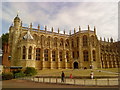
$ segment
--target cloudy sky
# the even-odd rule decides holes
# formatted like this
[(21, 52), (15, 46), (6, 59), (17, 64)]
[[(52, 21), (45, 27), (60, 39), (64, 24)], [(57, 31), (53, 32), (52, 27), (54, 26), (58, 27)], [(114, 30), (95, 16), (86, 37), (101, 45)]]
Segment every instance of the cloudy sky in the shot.
[(42, 29), (46, 24), (48, 26), (48, 30), (51, 30), (51, 27), (54, 27), (54, 31), (57, 31), (58, 27), (60, 28), (62, 34), (63, 30), (65, 30), (67, 34), (71, 29), (73, 33), (73, 30), (75, 27), (77, 32), (80, 25), (82, 30), (87, 30), (87, 27), (89, 24), (92, 31), (95, 25), (96, 26), (98, 38), (100, 37), (105, 38), (103, 37), (109, 38), (113, 37), (116, 41), (118, 38), (118, 3), (116, 2), (18, 2), (2, 2), (2, 18), (0, 18), (2, 22), (2, 31), (0, 34), (8, 32), (9, 27), (12, 23), (14, 18), (17, 14), (17, 11), (19, 11), (19, 16), (23, 23), (23, 27), (24, 26), (28, 27), (31, 22), (33, 23), (33, 27), (37, 29), (37, 25), (40, 24)]

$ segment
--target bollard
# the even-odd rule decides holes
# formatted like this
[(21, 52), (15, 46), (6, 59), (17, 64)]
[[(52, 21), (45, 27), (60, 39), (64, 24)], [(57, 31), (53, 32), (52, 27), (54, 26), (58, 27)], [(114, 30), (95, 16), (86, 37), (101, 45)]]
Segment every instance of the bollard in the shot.
[(56, 84), (57, 82), (57, 77), (56, 79)]
[(107, 80), (108, 82), (108, 86), (109, 84), (109, 78)]
[(75, 78), (74, 80), (74, 86), (75, 84)]
[(95, 85), (97, 85), (97, 79), (95, 79)]
[(43, 78), (43, 84), (44, 82), (44, 76)]
[(33, 78), (33, 83), (34, 81), (34, 76)]
[(38, 83), (39, 81), (39, 76), (38, 78)]
[(85, 84), (85, 78), (84, 80), (84, 86)]
[(51, 83), (51, 78), (49, 78), (49, 83)]

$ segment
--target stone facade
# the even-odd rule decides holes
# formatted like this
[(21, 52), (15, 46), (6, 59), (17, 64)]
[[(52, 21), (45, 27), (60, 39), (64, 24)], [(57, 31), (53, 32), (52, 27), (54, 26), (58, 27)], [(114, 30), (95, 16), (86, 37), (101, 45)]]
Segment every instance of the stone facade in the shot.
[(47, 31), (47, 27), (45, 25), (45, 30), (41, 30), (39, 24), (37, 29), (33, 28), (31, 23), (29, 29), (28, 27), (24, 27), (22, 26), (22, 22), (18, 16), (18, 14), (14, 19), (14, 25), (11, 25), (9, 29), (9, 41), (11, 60), (11, 66), (33, 67), (35, 67), (37, 69), (69, 69), (91, 68), (89, 67), (96, 68), (115, 68), (119, 67), (119, 63), (120, 55), (119, 57), (117, 46), (116, 47), (117, 42), (113, 42), (113, 40), (111, 37), (110, 41), (106, 41), (98, 40), (96, 33), (96, 29), (95, 26), (93, 32), (88, 25), (88, 30), (81, 30), (80, 26), (79, 29), (78, 33), (74, 28), (74, 34), (71, 34), (71, 31), (69, 35), (64, 32), (64, 34), (61, 34), (59, 33), (60, 31), (58, 27), (58, 32), (54, 32), (54, 30), (52, 27), (51, 31)]

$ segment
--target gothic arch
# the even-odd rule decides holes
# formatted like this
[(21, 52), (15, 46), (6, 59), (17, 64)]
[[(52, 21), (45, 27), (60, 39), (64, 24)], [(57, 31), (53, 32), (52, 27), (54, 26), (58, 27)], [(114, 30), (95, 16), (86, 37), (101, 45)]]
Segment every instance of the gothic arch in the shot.
[(84, 35), (83, 38), (83, 46), (88, 46), (88, 39), (87, 35)]

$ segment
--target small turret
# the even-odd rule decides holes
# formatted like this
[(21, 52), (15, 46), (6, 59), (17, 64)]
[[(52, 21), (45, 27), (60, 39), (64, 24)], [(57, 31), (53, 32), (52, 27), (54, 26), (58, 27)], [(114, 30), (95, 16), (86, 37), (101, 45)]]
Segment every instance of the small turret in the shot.
[(102, 41), (102, 38), (100, 36), (100, 41)]
[(69, 33), (71, 36), (71, 29)]
[(17, 30), (20, 26), (20, 18), (18, 17), (18, 13), (17, 15), (14, 19), (14, 26)]
[(47, 26), (45, 26), (45, 33), (47, 30)]
[(90, 31), (90, 26), (88, 24), (88, 31)]
[(76, 33), (76, 29), (74, 27), (74, 35)]
[(108, 41), (109, 43), (109, 39), (108, 37)]
[(110, 41), (113, 42), (113, 38), (111, 37)]
[(30, 23), (30, 28), (32, 28), (32, 23)]
[(65, 35), (65, 31), (64, 29), (64, 33)]
[(81, 31), (81, 27), (79, 25), (79, 33)]
[(106, 41), (105, 37), (104, 36), (104, 41)]
[(38, 23), (38, 30), (40, 30), (40, 25)]
[(96, 27), (94, 25), (94, 32), (96, 35)]
[(53, 26), (51, 30), (53, 33), (54, 28), (53, 30)]
[(58, 27), (58, 35), (60, 31)]

